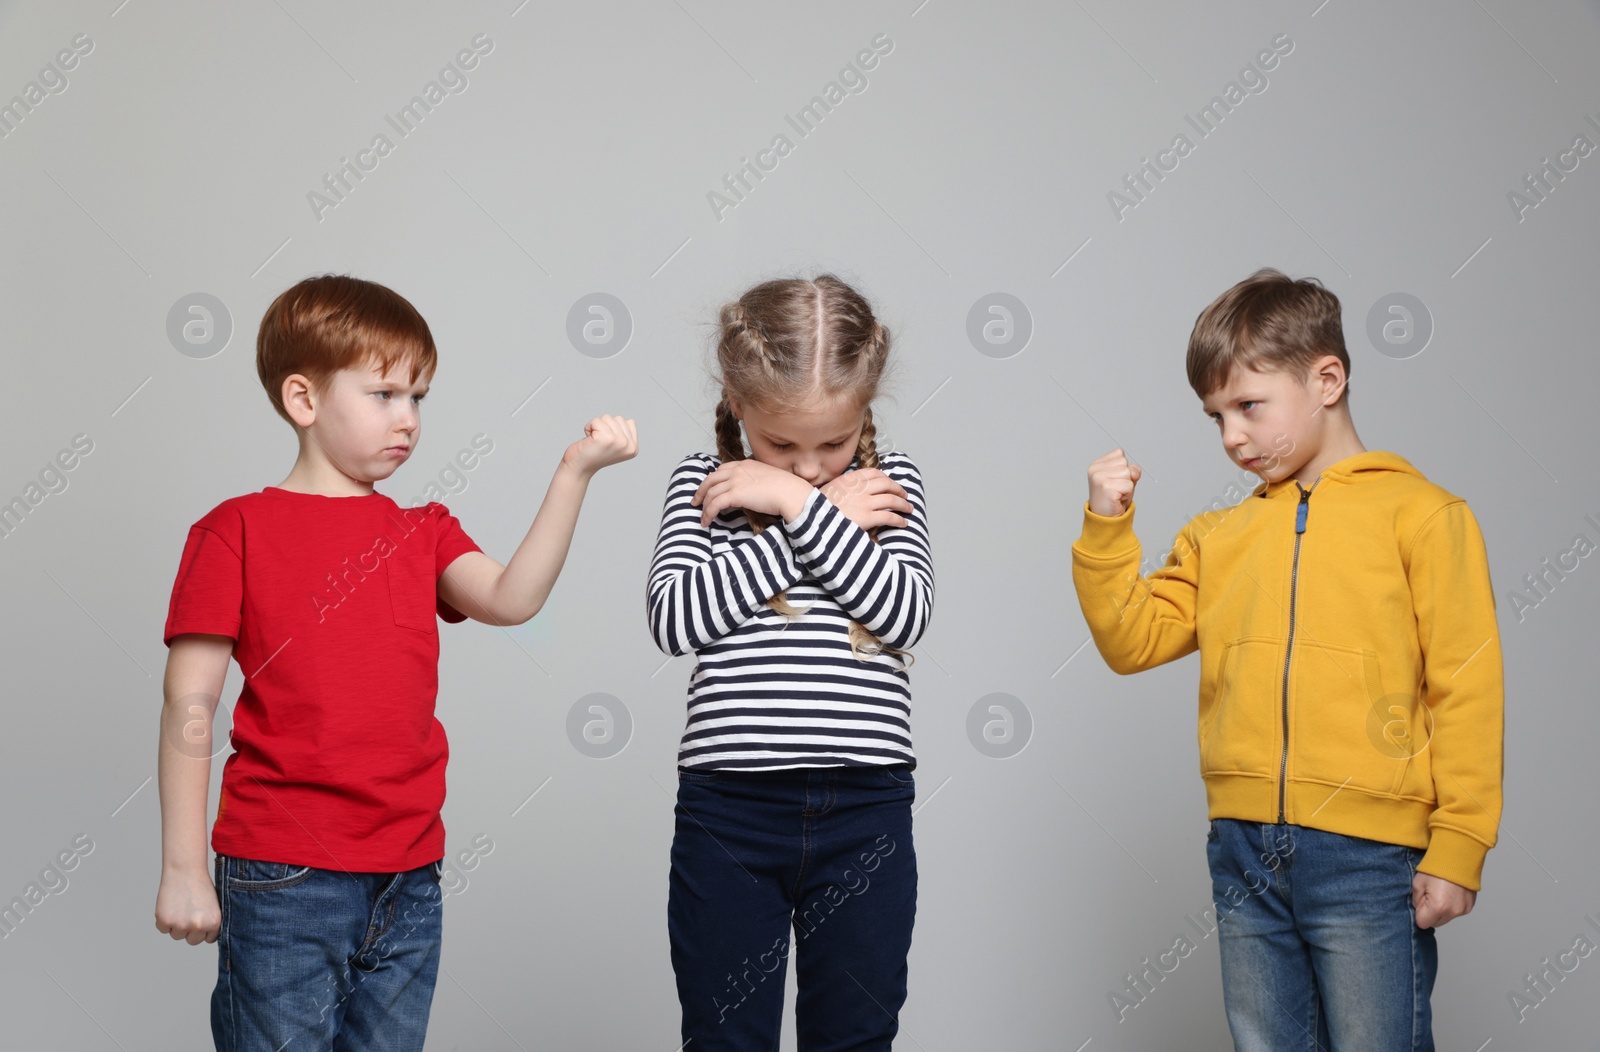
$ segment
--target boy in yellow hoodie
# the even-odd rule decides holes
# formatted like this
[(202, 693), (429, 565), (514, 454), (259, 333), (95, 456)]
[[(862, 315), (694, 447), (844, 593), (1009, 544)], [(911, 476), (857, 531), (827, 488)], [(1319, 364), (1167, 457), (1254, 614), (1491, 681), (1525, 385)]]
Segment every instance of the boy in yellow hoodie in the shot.
[(1464, 500), (1431, 483), (1398, 454), (1364, 449), (1350, 417), (1339, 300), (1317, 282), (1264, 269), (1224, 293), (1199, 316), (1188, 347), (1187, 375), (1231, 460), (1263, 481), (1232, 507), (1219, 500), (1183, 527), (1159, 568), (1142, 577), (1132, 497), (1142, 471), (1117, 449), (1091, 464), (1082, 535), (1073, 548), (1073, 580), (1098, 650), (1114, 671), (1128, 675), (1200, 651), (1198, 735), (1210, 824), (1208, 843), (1228, 1020), (1238, 1052), (1432, 1050), (1430, 996), (1438, 963), (1433, 928), (1471, 911), (1501, 812), (1503, 694), (1502, 659), (1485, 549), (1477, 522)]

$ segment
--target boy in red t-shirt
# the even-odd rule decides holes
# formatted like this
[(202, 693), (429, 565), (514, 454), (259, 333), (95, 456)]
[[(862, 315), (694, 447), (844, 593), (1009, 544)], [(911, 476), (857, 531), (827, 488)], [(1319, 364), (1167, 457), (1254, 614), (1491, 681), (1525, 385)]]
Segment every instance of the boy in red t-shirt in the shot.
[[(217, 1049), (422, 1049), (439, 960), (446, 738), (436, 716), (438, 620), (521, 625), (541, 609), (564, 562), (587, 485), (597, 470), (636, 455), (635, 421), (607, 415), (589, 421), (583, 438), (567, 448), (532, 526), (506, 567), (482, 552), (441, 503), (404, 509), (372, 488), (408, 459), (421, 437), (420, 404), (436, 368), (436, 350), (426, 322), (409, 302), (380, 284), (329, 274), (303, 281), (278, 296), (263, 318), (257, 341), (257, 369), (276, 411), (294, 426), (300, 443), (295, 467), (281, 484), (223, 502), (190, 528), (171, 598), (159, 761), (163, 865), (155, 912), (157, 929), (187, 943), (219, 942), (219, 973), (210, 1008)], [(212, 754), (211, 723), (231, 654), (244, 674), (212, 837), (214, 873), (206, 865), (205, 816)]]

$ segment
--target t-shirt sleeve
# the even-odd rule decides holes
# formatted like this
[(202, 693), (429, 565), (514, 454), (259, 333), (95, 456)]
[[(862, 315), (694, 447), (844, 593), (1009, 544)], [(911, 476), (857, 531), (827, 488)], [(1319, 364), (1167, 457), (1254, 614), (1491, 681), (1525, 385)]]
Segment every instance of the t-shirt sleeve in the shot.
[[(481, 551), (480, 547), (466, 534), (459, 521), (443, 504), (434, 503), (429, 506), (437, 515), (435, 583), (449, 565), (463, 554)], [(449, 605), (441, 598), (436, 598), (437, 613), (446, 623), (458, 623), (466, 620), (466, 616)]]
[(213, 513), (191, 527), (181, 558), (170, 601), (163, 642), (170, 647), (172, 639), (180, 634), (195, 633), (222, 635), (237, 640), (242, 620), (243, 595), (242, 526), (236, 514)]

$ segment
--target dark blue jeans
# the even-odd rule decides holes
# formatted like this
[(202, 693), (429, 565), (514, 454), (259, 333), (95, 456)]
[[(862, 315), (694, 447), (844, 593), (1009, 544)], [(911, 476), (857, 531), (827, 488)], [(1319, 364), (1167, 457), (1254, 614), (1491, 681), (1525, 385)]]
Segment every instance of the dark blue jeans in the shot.
[(1262, 824), (1220, 818), (1211, 823), (1207, 848), (1218, 920), (1222, 978), (1227, 1016), (1237, 1052), (1433, 1052), (1430, 999), (1438, 966), (1434, 929), (1418, 929), (1411, 901), (1413, 878), (1424, 851), (1290, 824)]
[(339, 1052), (419, 1052), (423, 1047), (440, 954), (441, 920), (440, 862), (399, 873), (352, 873), (217, 855), (214, 878), (221, 908), (218, 979), (211, 1001), (212, 1034), (218, 1052), (278, 1052), (282, 1050), (332, 1050)]
[(910, 808), (915, 793), (911, 771), (897, 767), (839, 767), (770, 772), (680, 772), (669, 886), (668, 929), (682, 1015), (682, 1037), (692, 1052), (769, 1052), (779, 1047), (786, 966), (792, 954), (796, 967), (798, 1048), (804, 1052), (888, 1050), (898, 1029), (898, 1014), (907, 994), (907, 962), (915, 911), (917, 878)]

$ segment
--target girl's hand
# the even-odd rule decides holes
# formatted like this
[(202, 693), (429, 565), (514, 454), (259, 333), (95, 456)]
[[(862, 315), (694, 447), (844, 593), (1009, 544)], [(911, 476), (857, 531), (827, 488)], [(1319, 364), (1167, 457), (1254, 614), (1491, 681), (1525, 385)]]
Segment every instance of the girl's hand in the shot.
[(726, 462), (709, 474), (691, 499), (691, 505), (702, 507), (702, 526), (706, 526), (726, 509), (734, 508), (780, 517), (791, 522), (799, 513), (813, 488), (810, 483), (791, 472), (751, 459)]
[(1088, 474), (1090, 493), (1088, 501), (1090, 510), (1099, 515), (1115, 518), (1125, 513), (1131, 504), (1135, 487), (1142, 474), (1140, 467), (1128, 461), (1122, 449), (1118, 448), (1096, 460), (1090, 466)]
[(159, 887), (155, 915), (156, 928), (161, 932), (194, 946), (202, 942), (213, 943), (217, 940), (221, 922), (220, 908), (215, 888), (209, 875), (202, 870), (164, 872)]
[(564, 454), (561, 462), (587, 479), (601, 468), (633, 458), (637, 454), (638, 442), (635, 421), (608, 414), (589, 421), (585, 426), (585, 438), (573, 443)]
[(902, 486), (877, 468), (865, 468), (841, 474), (821, 487), (824, 496), (844, 514), (864, 530), (871, 530), (880, 527), (903, 527), (908, 524), (905, 515), (914, 510)]

